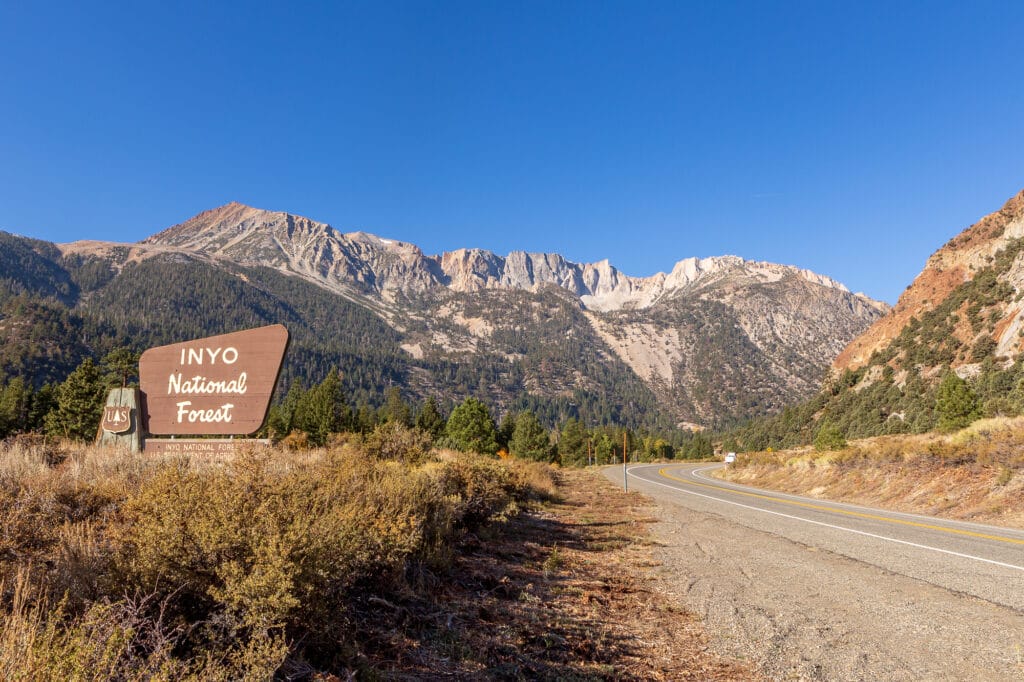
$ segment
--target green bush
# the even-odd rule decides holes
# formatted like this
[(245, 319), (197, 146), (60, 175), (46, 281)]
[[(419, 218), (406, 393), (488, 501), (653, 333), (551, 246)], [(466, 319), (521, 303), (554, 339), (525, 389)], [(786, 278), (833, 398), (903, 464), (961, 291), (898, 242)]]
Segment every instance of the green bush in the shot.
[(823, 451), (831, 451), (843, 449), (847, 446), (846, 438), (839, 428), (830, 424), (826, 424), (820, 427), (814, 440), (814, 446), (816, 450)]
[(942, 431), (951, 431), (965, 427), (981, 416), (981, 411), (976, 394), (956, 373), (950, 370), (945, 375), (937, 390), (935, 407), (938, 418), (938, 428)]

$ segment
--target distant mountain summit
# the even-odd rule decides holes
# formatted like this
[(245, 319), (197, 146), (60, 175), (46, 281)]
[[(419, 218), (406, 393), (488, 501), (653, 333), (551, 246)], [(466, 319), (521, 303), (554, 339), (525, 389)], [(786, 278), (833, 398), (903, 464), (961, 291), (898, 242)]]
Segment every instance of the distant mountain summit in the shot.
[[(13, 273), (10, 291), (36, 291), (68, 307), (73, 349), (49, 348), (47, 357), (60, 365), (44, 376), (58, 376), (76, 358), (124, 343), (140, 348), (270, 323), (285, 323), (294, 333), (283, 377), (317, 382), (332, 365), (341, 368), (347, 393), (355, 400), (379, 401), (388, 386), (401, 386), (408, 397), (459, 400), (473, 394), (503, 411), (530, 408), (549, 423), (574, 415), (592, 423), (713, 425), (769, 412), (813, 393), (836, 353), (889, 309), (827, 277), (793, 267), (727, 256), (681, 259), (669, 272), (641, 278), (624, 275), (606, 260), (589, 264), (572, 263), (561, 255), (515, 251), (504, 257), (472, 247), (429, 256), (416, 245), (360, 232), (343, 232), (309, 218), (232, 203), (204, 212), (133, 245), (86, 241), (55, 246), (10, 239), (21, 263), (33, 262), (31, 272)], [(52, 361), (17, 351), (32, 325), (8, 324), (0, 318), (0, 373)]]
[[(587, 309), (603, 311), (648, 307), (673, 294), (732, 277), (769, 283), (795, 276), (817, 285), (847, 293), (848, 289), (831, 278), (794, 267), (745, 260), (735, 256), (688, 258), (678, 262), (670, 272), (641, 278), (624, 275), (606, 260), (590, 264), (576, 264), (557, 254), (515, 251), (504, 257), (485, 250), (464, 248), (434, 256), (425, 255), (418, 246), (361, 232), (341, 233), (327, 224), (287, 213), (257, 209), (235, 202), (205, 212), (144, 240), (142, 244), (169, 246), (250, 265), (265, 265), (313, 277), (325, 285), (390, 299), (398, 292), (408, 295), (440, 288), (462, 293), (494, 288), (533, 290), (549, 283), (576, 295)], [(864, 306), (883, 311), (887, 307), (862, 295), (854, 296)]]

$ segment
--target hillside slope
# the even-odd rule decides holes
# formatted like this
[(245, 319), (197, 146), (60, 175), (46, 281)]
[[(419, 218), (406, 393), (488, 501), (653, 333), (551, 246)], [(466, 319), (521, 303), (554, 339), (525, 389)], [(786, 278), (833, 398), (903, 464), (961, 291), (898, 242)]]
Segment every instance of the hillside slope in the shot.
[[(917, 358), (907, 356), (908, 345), (901, 335), (938, 336), (939, 327), (951, 336), (942, 344), (947, 350), (933, 362), (917, 363), (929, 368), (945, 362), (957, 366), (980, 360), (991, 353), (1008, 359), (1022, 350), (1021, 322), (1024, 305), (1017, 297), (1024, 284), (1024, 261), (1021, 256), (1021, 247), (1024, 236), (1024, 189), (999, 210), (984, 217), (952, 239), (929, 258), (925, 267), (900, 297), (892, 311), (851, 342), (837, 357), (832, 366), (838, 371), (857, 369), (871, 363), (872, 354), (899, 348), (893, 359), (900, 367)], [(983, 347), (992, 346), (987, 352), (967, 354), (962, 350), (980, 343)], [(918, 327), (925, 316), (929, 317), (926, 327)]]
[(966, 381), (955, 422), (985, 416), (1011, 416), (1024, 412), (1024, 239), (1024, 190), (1006, 202), (1002, 209), (986, 216), (949, 241), (928, 259), (926, 266), (900, 298), (895, 308), (855, 339), (836, 357), (825, 389), (809, 401), (793, 407), (774, 419), (754, 423), (744, 431), (741, 439), (753, 449), (810, 443), (823, 424), (835, 428), (850, 438), (892, 433), (921, 433), (938, 427), (941, 416), (950, 417), (949, 406), (937, 410), (937, 387), (950, 371)]
[[(125, 344), (138, 348), (270, 322), (284, 322), (296, 331), (284, 376), (316, 381), (334, 364), (342, 368), (347, 389), (359, 399), (376, 403), (388, 386), (399, 385), (412, 400), (430, 395), (456, 400), (474, 394), (504, 410), (531, 407), (549, 422), (576, 415), (596, 423), (718, 424), (765, 413), (810, 393), (839, 349), (888, 308), (807, 270), (727, 256), (679, 261), (670, 272), (643, 278), (625, 276), (608, 263), (575, 264), (556, 254), (514, 252), (504, 257), (477, 249), (462, 249), (430, 257), (411, 244), (359, 232), (341, 233), (328, 225), (298, 216), (233, 203), (200, 214), (134, 245), (84, 241), (54, 247), (11, 236), (21, 260), (11, 266), (7, 291), (36, 296), (70, 317), (80, 343), (64, 361)], [(15, 313), (0, 319), (0, 339), (19, 344)], [(8, 374), (25, 372), (25, 363), (4, 363), (0, 353), (0, 366)]]

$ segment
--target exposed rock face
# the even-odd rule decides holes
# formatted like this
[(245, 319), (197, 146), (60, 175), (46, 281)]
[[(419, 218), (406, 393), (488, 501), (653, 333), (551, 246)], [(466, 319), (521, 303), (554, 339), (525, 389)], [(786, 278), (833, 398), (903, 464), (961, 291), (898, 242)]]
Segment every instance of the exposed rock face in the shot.
[[(499, 372), (523, 377), (523, 389), (535, 395), (573, 401), (574, 391), (596, 391), (604, 383), (646, 387), (647, 395), (683, 423), (708, 424), (765, 413), (813, 393), (825, 369), (843, 346), (889, 309), (886, 305), (849, 291), (836, 281), (806, 270), (728, 256), (679, 260), (670, 272), (641, 278), (624, 275), (607, 261), (578, 265), (558, 255), (515, 251), (504, 257), (479, 249), (460, 249), (435, 256), (425, 255), (417, 246), (360, 232), (342, 233), (326, 224), (282, 212), (265, 211), (234, 203), (204, 213), (129, 247), (79, 243), (62, 246), (65, 253), (120, 253), (134, 261), (169, 252), (246, 267), (263, 266), (302, 278), (377, 312), (401, 335), (400, 347), (424, 368), (414, 374), (425, 385), (438, 386), (431, 363), (460, 362), (470, 353)], [(640, 408), (622, 396), (623, 409)]]
[[(683, 259), (669, 272), (642, 278), (623, 275), (606, 260), (591, 264), (575, 264), (556, 254), (513, 252), (505, 258), (481, 249), (460, 249), (437, 256), (426, 256), (417, 246), (360, 232), (341, 234), (329, 225), (282, 212), (268, 211), (232, 203), (206, 212), (144, 240), (142, 244), (171, 246), (240, 263), (268, 265), (322, 278), (326, 285), (358, 286), (365, 293), (387, 294), (397, 292), (414, 295), (440, 286), (456, 292), (471, 292), (487, 288), (533, 289), (551, 283), (578, 296), (587, 309), (604, 311), (649, 307), (665, 297), (689, 288), (706, 288), (725, 279), (741, 278), (750, 283), (771, 283), (795, 276), (822, 287), (849, 293), (845, 286), (830, 278), (790, 266), (744, 260), (735, 256)], [(859, 294), (852, 297), (860, 309), (884, 310), (886, 306)]]
[[(1024, 190), (1008, 201), (1001, 210), (988, 215), (952, 239), (929, 258), (924, 269), (904, 292), (892, 310), (849, 344), (836, 359), (833, 365), (834, 370), (856, 369), (869, 363), (873, 353), (880, 353), (890, 347), (911, 322), (939, 309), (964, 284), (970, 282), (981, 272), (992, 267), (1000, 251), (1019, 248), (1024, 232)], [(995, 299), (977, 300), (978, 296), (969, 293), (951, 312), (935, 322), (949, 322), (948, 330), (960, 345), (970, 347), (987, 334), (995, 344), (995, 355), (1008, 357), (1022, 351), (1021, 321), (1024, 310), (1024, 303), (1016, 300), (1020, 291), (1024, 290), (1024, 262), (1019, 254), (1011, 262), (1001, 265), (994, 279), (1009, 286), (1000, 288)], [(959, 353), (948, 359), (953, 366), (961, 366), (979, 359), (967, 353)], [(982, 312), (992, 328), (981, 331), (970, 320)], [(975, 302), (980, 308), (968, 315)]]

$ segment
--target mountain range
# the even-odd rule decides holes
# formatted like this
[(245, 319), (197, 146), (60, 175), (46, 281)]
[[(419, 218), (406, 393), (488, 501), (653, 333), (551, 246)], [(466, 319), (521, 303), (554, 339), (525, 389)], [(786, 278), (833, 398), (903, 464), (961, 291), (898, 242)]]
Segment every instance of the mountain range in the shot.
[(790, 266), (750, 261), (734, 256), (680, 260), (669, 272), (643, 278), (626, 276), (607, 261), (578, 265), (559, 255), (517, 251), (504, 256), (469, 248), (429, 256), (412, 244), (358, 232), (343, 233), (305, 217), (229, 203), (131, 244), (85, 241), (56, 245), (7, 234), (0, 235), (0, 373), (29, 375), (36, 383), (56, 380), (82, 358), (122, 344), (138, 349), (265, 323), (285, 323), (294, 335), (282, 382), (319, 380), (332, 365), (340, 368), (350, 400), (378, 403), (388, 386), (399, 386), (410, 400), (432, 395), (449, 402), (474, 394), (502, 411), (529, 407), (551, 422), (572, 414), (593, 423), (718, 425), (769, 412), (814, 393), (833, 359), (852, 340), (887, 312), (889, 306), (850, 291), (830, 278)]

